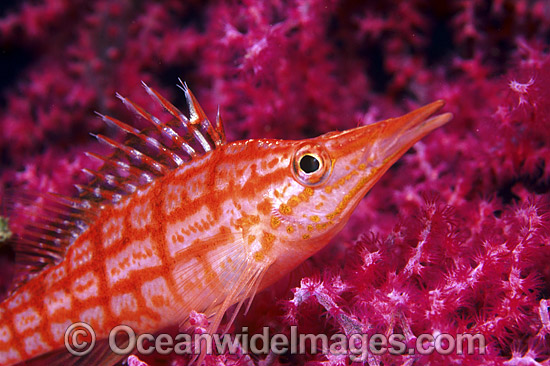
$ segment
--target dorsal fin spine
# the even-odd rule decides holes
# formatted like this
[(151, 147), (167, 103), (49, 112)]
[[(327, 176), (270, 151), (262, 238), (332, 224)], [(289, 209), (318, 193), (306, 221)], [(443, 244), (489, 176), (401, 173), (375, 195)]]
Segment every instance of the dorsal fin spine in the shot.
[(193, 127), (193, 131), (195, 136), (200, 143), (205, 152), (208, 152), (212, 150), (212, 148), (204, 136), (198, 129), (194, 128)]
[[(207, 133), (211, 137), (213, 142), (215, 146), (220, 146), (215, 141), (221, 141), (221, 138), (218, 132), (210, 122), (204, 111), (198, 102), (194, 95), (188, 87), (186, 83), (182, 83), (182, 87), (180, 87), (184, 92), (189, 107), (190, 115), (189, 120), (192, 126), (201, 126)], [(202, 145), (205, 151), (209, 151), (213, 148), (208, 141), (204, 137), (203, 133), (198, 129), (196, 129), (197, 133), (201, 136), (204, 142)]]
[(187, 101), (188, 105), (189, 112), (189, 116), (188, 120), (192, 125), (197, 123), (199, 119), (199, 115), (196, 107), (194, 102), (194, 97), (190, 91), (186, 83), (184, 82), (180, 79), (178, 79), (181, 85), (177, 86), (183, 91)]
[[(49, 224), (43, 223), (35, 223), (34, 225), (34, 229), (53, 232), (59, 233), (60, 228)], [(32, 230), (34, 230), (33, 229), (29, 229)]]
[(154, 179), (151, 174), (134, 166), (128, 164), (122, 161), (118, 160), (114, 161), (103, 156), (95, 153), (89, 152), (85, 152), (86, 155), (102, 162), (106, 166), (114, 167), (117, 168), (117, 167), (123, 170), (136, 177), (143, 177), (146, 181), (150, 182)]
[[(53, 245), (46, 243), (41, 243), (39, 250), (40, 249), (45, 250), (58, 254), (62, 255), (63, 251), (59, 245)], [(34, 241), (31, 241), (27, 239), (24, 239), (19, 243), (28, 246), (30, 245), (34, 245)]]
[(164, 109), (170, 113), (170, 114), (176, 118), (182, 123), (183, 127), (187, 127), (188, 122), (189, 122), (187, 118), (180, 110), (167, 100), (155, 90), (149, 87), (146, 83), (142, 81), (142, 85), (143, 85), (147, 93), (155, 100), (164, 107)]
[[(150, 114), (134, 103), (130, 100), (124, 97), (117, 93), (117, 97), (122, 101), (125, 106), (133, 112), (153, 124), (158, 130), (162, 134), (166, 136), (173, 141), (176, 145), (181, 146), (186, 153), (192, 158), (196, 155), (195, 150), (188, 144), (171, 128), (165, 124), (161, 122), (158, 118)], [(188, 130), (188, 125), (183, 122), (183, 127)], [(155, 100), (159, 101), (163, 105), (155, 96), (157, 94), (153, 94)], [(146, 89), (153, 90), (145, 85)], [(178, 119), (181, 121), (181, 118)]]
[(208, 119), (205, 120), (204, 120), (200, 123), (201, 129), (202, 129), (207, 132), (207, 135), (211, 137), (214, 147), (219, 146), (220, 137), (219, 136), (215, 131), (214, 127), (213, 127)]
[(92, 178), (101, 181), (105, 182), (111, 186), (116, 186), (121, 187), (127, 193), (132, 193), (135, 191), (136, 187), (132, 185), (127, 184), (118, 177), (112, 174), (104, 174), (84, 168), (82, 171), (89, 175)]
[(134, 103), (130, 100), (124, 97), (120, 94), (117, 92), (115, 94), (118, 99), (121, 100), (124, 105), (130, 110), (136, 114), (151, 122), (154, 122), (149, 118), (149, 114), (138, 105)]
[(192, 158), (196, 155), (196, 151), (176, 133), (173, 129), (168, 126), (164, 125), (162, 125), (162, 133), (163, 133), (171, 139), (171, 141), (182, 148), (184, 152), (190, 156)]
[(87, 193), (97, 199), (102, 200), (106, 200), (110, 201), (114, 198), (114, 194), (105, 189), (100, 189), (96, 186), (95, 188), (77, 184), (77, 185), (74, 186), (78, 189), (81, 194)]
[(216, 117), (216, 125), (215, 129), (217, 137), (216, 143), (218, 146), (224, 144), (225, 144), (226, 140), (222, 117), (221, 118), (220, 106), (218, 105)]
[(163, 164), (156, 161), (145, 154), (136, 149), (120, 143), (105, 136), (100, 134), (94, 136), (100, 141), (110, 146), (123, 152), (129, 156), (141, 162), (143, 162), (147, 165), (152, 167), (161, 175), (165, 175), (167, 166), (163, 165)]
[(157, 139), (141, 134), (139, 130), (130, 126), (123, 122), (111, 117), (105, 116), (101, 114), (96, 112), (97, 115), (101, 117), (103, 121), (112, 126), (118, 128), (124, 132), (134, 136), (140, 140), (145, 144), (148, 144), (156, 148), (158, 153), (162, 154), (166, 159), (168, 159), (178, 166), (183, 164), (183, 160), (178, 156), (168, 149), (161, 143)]
[(99, 116), (107, 125), (118, 128), (123, 131), (127, 133), (137, 135), (140, 131), (137, 129), (117, 119), (102, 114), (96, 111), (95, 114)]
[(184, 162), (178, 155), (171, 151), (162, 144), (158, 140), (151, 137), (140, 134), (136, 136), (145, 143), (150, 144), (156, 148), (157, 148), (157, 151), (178, 166), (182, 165)]
[(180, 79), (179, 80), (181, 85), (177, 85), (184, 93), (187, 102), (190, 115), (188, 119), (189, 123), (188, 127), (192, 132), (195, 137), (199, 142), (204, 151), (208, 152), (212, 150), (212, 146), (210, 144), (206, 139), (202, 133), (196, 126), (201, 124), (202, 120), (208, 120), (208, 119), (198, 102), (188, 87), (187, 84)]
[(64, 209), (56, 208), (58, 207), (48, 206), (43, 209), (47, 213), (53, 213), (61, 217), (72, 219), (76, 218), (80, 218), (84, 215), (82, 213), (77, 211), (75, 212), (66, 212), (69, 210), (74, 208), (72, 207), (63, 205), (59, 203)]
[(41, 244), (53, 243), (54, 244), (58, 244), (60, 241), (55, 237), (51, 235), (43, 233), (40, 234), (38, 233), (29, 232), (28, 234), (30, 238), (41, 239), (39, 240), (45, 241)]

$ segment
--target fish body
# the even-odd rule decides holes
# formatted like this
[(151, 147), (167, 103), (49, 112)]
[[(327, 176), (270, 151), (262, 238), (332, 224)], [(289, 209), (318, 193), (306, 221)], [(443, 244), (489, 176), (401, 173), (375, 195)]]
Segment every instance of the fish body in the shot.
[[(239, 309), (245, 300), (276, 281), (323, 247), (345, 224), (359, 201), (389, 167), (419, 139), (451, 119), (450, 113), (431, 117), (444, 103), (435, 102), (404, 116), (340, 132), (333, 132), (311, 139), (297, 141), (258, 139), (226, 143), (221, 122), (211, 125), (189, 91), (184, 87), (192, 116), (188, 119), (153, 90), (147, 89), (187, 130), (188, 135), (171, 135), (174, 145), (164, 144), (164, 156), (172, 156), (172, 167), (157, 156), (148, 160), (142, 156), (134, 168), (155, 178), (139, 186), (137, 178), (118, 178), (126, 186), (135, 185), (133, 192), (112, 193), (104, 189), (99, 195), (103, 200), (87, 200), (94, 191), (84, 189), (77, 213), (87, 223), (69, 243), (61, 256), (27, 279), (0, 306), (0, 364), (9, 365), (52, 353), (51, 364), (62, 364), (55, 350), (64, 349), (65, 330), (74, 322), (85, 322), (91, 325), (98, 339), (104, 339), (116, 325), (130, 325), (137, 333), (158, 331), (167, 325), (184, 323), (193, 309), (210, 317), (210, 332), (216, 331), (226, 310), (237, 302)], [(101, 116), (144, 142), (147, 135), (109, 117)], [(127, 100), (123, 99), (134, 111), (162, 128), (168, 126)], [(116, 151), (132, 155), (138, 148), (114, 144)], [(182, 162), (174, 155), (177, 147), (189, 155), (188, 161)], [(94, 176), (103, 183), (108, 174), (100, 170)], [(192, 141), (204, 147), (202, 155), (191, 145)], [(107, 164), (119, 159), (114, 155), (105, 159)], [(34, 244), (45, 241), (44, 234)]]

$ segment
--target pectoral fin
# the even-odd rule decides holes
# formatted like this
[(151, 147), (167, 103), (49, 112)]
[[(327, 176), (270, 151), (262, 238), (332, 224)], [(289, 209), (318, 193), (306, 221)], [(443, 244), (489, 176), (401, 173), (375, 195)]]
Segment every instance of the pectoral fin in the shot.
[[(229, 329), (246, 300), (249, 299), (248, 308), (260, 286), (264, 275), (272, 263), (266, 260), (259, 261), (245, 251), (245, 247), (241, 234), (222, 233), (211, 238), (194, 243), (192, 247), (180, 254), (187, 259), (177, 265), (175, 272), (176, 281), (179, 286), (178, 290), (185, 304), (182, 310), (182, 320), (179, 329), (186, 329), (189, 325), (189, 313), (193, 310), (206, 314), (210, 322), (207, 332), (211, 334), (217, 331), (225, 313), (232, 305), (237, 304), (236, 308), (226, 326), (225, 331)], [(200, 365), (204, 357), (203, 352), (198, 360)]]

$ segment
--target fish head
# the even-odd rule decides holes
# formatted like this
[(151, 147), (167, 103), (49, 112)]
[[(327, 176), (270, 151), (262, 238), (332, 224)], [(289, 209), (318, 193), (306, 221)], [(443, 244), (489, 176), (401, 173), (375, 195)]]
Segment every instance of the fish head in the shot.
[(341, 230), (360, 201), (389, 168), (415, 143), (430, 132), (451, 120), (453, 116), (449, 113), (433, 116), (444, 105), (444, 101), (436, 101), (400, 117), (389, 119), (339, 132), (331, 132), (315, 138), (293, 142), (292, 147), (293, 151), (289, 158), (286, 185), (277, 198), (279, 207), (275, 207), (277, 226), (282, 226), (284, 235), (279, 235), (285, 257), (290, 261), (300, 262), (323, 247)]

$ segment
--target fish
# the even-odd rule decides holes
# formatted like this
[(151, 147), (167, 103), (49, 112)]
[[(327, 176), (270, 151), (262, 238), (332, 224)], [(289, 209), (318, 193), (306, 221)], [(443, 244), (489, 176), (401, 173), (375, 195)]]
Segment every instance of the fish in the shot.
[[(210, 121), (185, 82), (179, 85), (185, 95), (189, 111), (187, 116), (152, 88), (143, 83), (144, 90), (167, 112), (164, 121), (121, 95), (116, 95), (131, 111), (148, 122), (148, 127), (141, 130), (112, 117), (97, 113), (103, 121), (127, 134), (123, 143), (102, 135), (94, 135), (100, 142), (112, 147), (112, 155), (88, 154), (102, 163), (97, 170), (83, 169), (91, 177), (88, 185), (78, 185), (78, 197), (65, 197), (51, 193), (40, 197), (41, 212), (32, 211), (22, 232), (15, 235), (16, 269), (14, 290), (0, 305), (0, 364), (94, 365), (110, 365), (122, 359), (107, 348), (105, 340), (111, 329), (122, 324), (130, 326), (136, 333), (155, 332), (172, 325), (185, 326), (192, 311), (205, 314), (209, 320), (208, 333), (215, 333), (229, 308), (236, 305), (229, 325), (245, 304), (249, 306), (255, 294), (274, 283), (324, 247), (344, 226), (362, 198), (394, 163), (422, 137), (453, 119), (450, 113), (438, 114), (445, 102), (438, 100), (402, 116), (302, 140), (256, 139), (227, 142), (219, 107), (214, 124)], [(68, 353), (64, 346), (65, 331), (76, 322), (84, 322), (93, 327), (98, 343), (90, 354), (80, 357)]]

